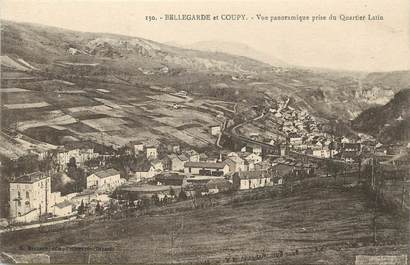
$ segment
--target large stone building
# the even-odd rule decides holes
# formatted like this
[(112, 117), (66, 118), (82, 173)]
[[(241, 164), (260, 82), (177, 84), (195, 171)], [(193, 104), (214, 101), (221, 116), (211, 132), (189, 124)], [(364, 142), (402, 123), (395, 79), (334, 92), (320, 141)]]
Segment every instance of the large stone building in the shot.
[(52, 200), (51, 189), (51, 178), (43, 173), (41, 172), (30, 173), (32, 174), (23, 175), (10, 183), (10, 217), (18, 222), (28, 222), (38, 220), (40, 216), (51, 211)]

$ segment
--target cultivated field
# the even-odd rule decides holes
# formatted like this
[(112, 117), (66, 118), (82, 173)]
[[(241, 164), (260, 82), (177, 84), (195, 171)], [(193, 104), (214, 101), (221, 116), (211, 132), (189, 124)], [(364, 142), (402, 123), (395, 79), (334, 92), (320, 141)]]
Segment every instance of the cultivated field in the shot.
[[(112, 83), (96, 80), (90, 81), (78, 80), (82, 85), (58, 79), (43, 80), (37, 79), (23, 82), (17, 79), (9, 82), (2, 86), (1, 95), (4, 113), (8, 118), (4, 127), (10, 126), (39, 140), (44, 141), (51, 140), (53, 145), (61, 143), (63, 137), (69, 136), (79, 140), (89, 140), (108, 145), (118, 147), (135, 140), (143, 141), (166, 139), (198, 147), (203, 147), (214, 144), (215, 138), (210, 135), (209, 126), (221, 123), (221, 116), (225, 113), (232, 113), (233, 104), (211, 99), (196, 99), (172, 94), (168, 91), (146, 89), (128, 85), (124, 82)], [(60, 130), (52, 137), (43, 137), (40, 133), (50, 131)]]

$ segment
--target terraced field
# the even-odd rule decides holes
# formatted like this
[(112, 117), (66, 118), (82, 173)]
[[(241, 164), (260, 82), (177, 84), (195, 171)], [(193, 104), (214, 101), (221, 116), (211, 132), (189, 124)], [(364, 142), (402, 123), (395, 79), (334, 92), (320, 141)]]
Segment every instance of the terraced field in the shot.
[[(70, 136), (70, 139), (89, 140), (117, 147), (124, 145), (131, 141), (146, 141), (162, 139), (173, 140), (185, 144), (198, 147), (213, 146), (215, 139), (209, 135), (209, 125), (221, 122), (215, 117), (224, 113), (220, 109), (228, 111), (229, 105), (211, 100), (197, 99), (169, 94), (166, 89), (149, 90), (131, 86), (126, 84), (111, 84), (101, 81), (87, 81), (87, 86), (80, 85), (60, 79), (34, 79), (22, 82), (18, 80), (8, 81), (3, 84), (1, 92), (2, 109), (7, 118), (3, 121), (5, 128), (12, 126), (22, 133), (28, 134), (35, 139), (43, 141), (49, 140), (54, 144), (61, 143), (63, 137)], [(53, 137), (43, 137), (40, 132), (55, 131), (60, 131)], [(202, 105), (206, 111), (195, 108)], [(179, 104), (178, 108), (174, 108), (174, 103)], [(30, 76), (27, 71), (25, 77)], [(80, 79), (79, 83), (85, 81)]]

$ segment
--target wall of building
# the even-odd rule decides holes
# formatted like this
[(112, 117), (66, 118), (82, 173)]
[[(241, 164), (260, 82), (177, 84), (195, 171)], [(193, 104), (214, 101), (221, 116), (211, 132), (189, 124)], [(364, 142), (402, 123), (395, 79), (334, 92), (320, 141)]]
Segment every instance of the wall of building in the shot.
[(87, 189), (95, 188), (99, 187), (98, 186), (99, 177), (98, 177), (94, 174), (93, 174), (87, 177), (87, 186), (86, 184)]
[(248, 189), (252, 189), (270, 186), (272, 186), (273, 182), (272, 184), (271, 178), (267, 177), (264, 177), (260, 178), (242, 179), (240, 181), (240, 185), (239, 189), (241, 190)]
[(100, 180), (101, 185), (99, 185), (99, 189), (108, 190), (113, 190), (117, 187), (121, 185), (120, 174), (116, 174), (118, 175), (109, 176), (111, 177), (104, 178)]
[(51, 178), (46, 178), (33, 183), (10, 183), (10, 217), (13, 218), (24, 215), (30, 211), (34, 209), (38, 209), (40, 214), (45, 214), (46, 212), (50, 212), (50, 208), (52, 204), (51, 185)]
[(155, 148), (147, 148), (146, 151), (146, 157), (149, 159), (157, 159), (158, 154), (157, 153), (157, 149)]
[(112, 190), (121, 185), (120, 174), (115, 175), (104, 178), (99, 178), (97, 175), (93, 174), (87, 177), (87, 187), (88, 189), (93, 188), (95, 188), (99, 190)]
[(32, 222), (37, 221), (39, 220), (39, 216), (40, 216), (38, 209), (34, 209), (29, 212), (21, 216), (15, 217), (12, 222), (13, 223), (28, 223)]
[(94, 153), (93, 149), (74, 149), (67, 151), (58, 153), (57, 156), (57, 162), (59, 165), (61, 170), (65, 170), (69, 161), (72, 157), (74, 157), (78, 166), (80, 166), (85, 162), (92, 159), (96, 158), (99, 154), (98, 153)]
[(56, 206), (53, 206), (53, 215), (57, 216), (58, 217), (69, 216), (73, 214), (72, 208), (74, 207), (71, 205), (61, 208)]

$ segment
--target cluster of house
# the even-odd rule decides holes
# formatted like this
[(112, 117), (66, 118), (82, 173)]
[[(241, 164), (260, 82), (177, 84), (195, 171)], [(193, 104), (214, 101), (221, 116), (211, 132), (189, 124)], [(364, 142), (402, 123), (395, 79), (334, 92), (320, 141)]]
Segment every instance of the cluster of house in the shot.
[(57, 169), (60, 171), (65, 171), (70, 160), (70, 159), (74, 158), (77, 166), (79, 167), (83, 165), (85, 162), (99, 157), (101, 155), (98, 153), (94, 152), (94, 148), (87, 148), (81, 147), (83, 148), (74, 148), (70, 149), (66, 148), (61, 148), (57, 150), (56, 157), (56, 161), (59, 168)]
[[(110, 168), (96, 171), (86, 177), (86, 188), (83, 192), (67, 194), (63, 196), (58, 192), (51, 192), (51, 177), (43, 173), (39, 172), (28, 174), (16, 179), (10, 183), (10, 218), (16, 222), (21, 223), (39, 220), (42, 215), (47, 214), (57, 217), (74, 215), (80, 204), (84, 203), (91, 205), (96, 203), (105, 204), (109, 203), (112, 192), (119, 187), (131, 192), (136, 192), (150, 195), (157, 194), (160, 198), (168, 194), (171, 186), (174, 190), (184, 190), (189, 196), (197, 192), (204, 194), (215, 193), (232, 189), (237, 190), (251, 189), (282, 184), (284, 180), (290, 173), (294, 175), (309, 174), (315, 169), (315, 165), (306, 164), (281, 157), (263, 156), (261, 147), (256, 145), (252, 146), (245, 146), (241, 151), (220, 153), (218, 155), (201, 153), (191, 149), (183, 150), (179, 144), (167, 144), (165, 152), (159, 150), (159, 144), (151, 144), (135, 142), (130, 144), (131, 153), (145, 156), (148, 162), (135, 167), (131, 166), (128, 181), (122, 178), (117, 170)], [(333, 145), (329, 152), (334, 149), (335, 153), (316, 154), (313, 149), (311, 154), (321, 157), (338, 157), (347, 161), (352, 161), (363, 150), (364, 144), (350, 141), (346, 138), (342, 138), (337, 141), (324, 144)], [(75, 148), (57, 153), (57, 160), (59, 165), (66, 165), (73, 156), (80, 167), (86, 161), (100, 156), (91, 148)], [(374, 150), (380, 150), (380, 146), (376, 146)], [(309, 147), (303, 151), (308, 154)], [(402, 163), (400, 159), (394, 163)], [(402, 159), (404, 164), (409, 161)], [(295, 138), (291, 142), (296, 143)]]
[[(304, 164), (298, 165), (282, 163), (277, 162), (277, 157), (267, 157), (263, 158), (261, 146), (245, 146), (240, 152), (227, 152), (216, 155), (208, 155), (204, 153), (199, 153), (194, 150), (183, 150), (175, 147), (167, 149), (171, 152), (166, 155), (160, 160), (156, 157), (152, 157), (151, 164), (151, 168), (149, 172), (134, 172), (134, 176), (124, 185), (120, 189), (128, 194), (133, 193), (136, 197), (143, 196), (151, 196), (155, 193), (159, 198), (170, 197), (169, 190), (178, 191), (185, 191), (187, 198), (197, 193), (206, 194), (211, 194), (229, 190), (241, 190), (252, 189), (282, 184), (289, 173), (297, 174), (301, 173), (308, 174), (313, 170), (313, 166)], [(160, 167), (154, 168), (154, 163), (161, 163)], [(140, 151), (145, 150), (147, 156), (151, 152), (141, 148)]]
[[(199, 190), (203, 193), (215, 193), (232, 188), (237, 189), (250, 189), (273, 185), (272, 171), (269, 173), (271, 162), (263, 161), (260, 153), (241, 152), (237, 153), (233, 152), (224, 155), (224, 160), (221, 153), (218, 158), (210, 158), (205, 154), (199, 153), (194, 150), (181, 151), (176, 145), (171, 148), (172, 153), (159, 160), (157, 147), (135, 145), (136, 151), (145, 153), (150, 163), (147, 169), (133, 172), (128, 183), (121, 177), (119, 172), (111, 168), (94, 172), (86, 177), (86, 189), (80, 193), (72, 193), (62, 196), (60, 192), (54, 192), (51, 188), (51, 177), (43, 172), (36, 172), (19, 177), (10, 183), (10, 199), (9, 203), (11, 220), (16, 223), (25, 223), (40, 220), (41, 216), (48, 215), (55, 217), (61, 217), (73, 215), (81, 203), (91, 204), (97, 202), (107, 204), (110, 199), (109, 195), (118, 187), (132, 183), (136, 183), (140, 192), (144, 192), (144, 187), (151, 191), (150, 185), (140, 184), (155, 180), (159, 186), (170, 185), (178, 186), (191, 193)], [(163, 173), (175, 173), (180, 177), (176, 184), (174, 178), (158, 178)], [(168, 189), (161, 187), (153, 189), (161, 194)], [(282, 180), (276, 182), (281, 185)]]
[(281, 130), (287, 135), (287, 141), (286, 145), (291, 149), (304, 154), (322, 158), (334, 158), (343, 160), (347, 162), (353, 162), (357, 160), (361, 152), (370, 152), (374, 153), (380, 143), (377, 143), (373, 137), (365, 134), (360, 134), (354, 140), (346, 137), (342, 137), (337, 139), (331, 134), (323, 132), (323, 125), (314, 117), (310, 115), (304, 110), (298, 110), (289, 106), (289, 100), (280, 102), (277, 109), (271, 108), (270, 111), (276, 119), (278, 123), (282, 124)]
[(299, 110), (289, 106), (289, 98), (288, 100), (279, 102), (277, 109), (273, 108), (270, 108), (270, 112), (275, 118), (278, 123), (281, 124), (281, 131), (287, 135), (287, 144), (291, 149), (303, 152), (303, 151), (308, 150), (308, 154), (323, 158), (329, 158), (335, 154), (335, 150), (333, 150), (329, 147), (332, 141), (332, 137), (330, 134), (322, 132), (322, 126), (315, 117), (310, 115), (306, 110)]
[(308, 114), (308, 112), (304, 110), (301, 111), (289, 106), (289, 98), (288, 100), (279, 102), (277, 109), (273, 108), (269, 110), (277, 120), (278, 123), (282, 124), (282, 131), (286, 133), (295, 133), (304, 134), (309, 132), (316, 133), (320, 133), (320, 126), (315, 117)]
[(62, 196), (60, 192), (53, 192), (51, 186), (52, 180), (51, 176), (43, 172), (36, 172), (24, 175), (14, 180), (10, 183), (9, 192), (10, 196), (9, 205), (9, 216), (13, 223), (26, 223), (40, 220), (42, 216), (55, 217), (64, 217), (74, 215), (76, 210), (81, 203), (89, 203), (99, 201), (108, 202), (110, 193), (125, 182), (125, 179), (122, 179), (119, 172), (113, 169), (108, 169), (95, 172), (87, 177), (86, 182), (87, 189), (83, 192), (79, 193), (72, 193)]

